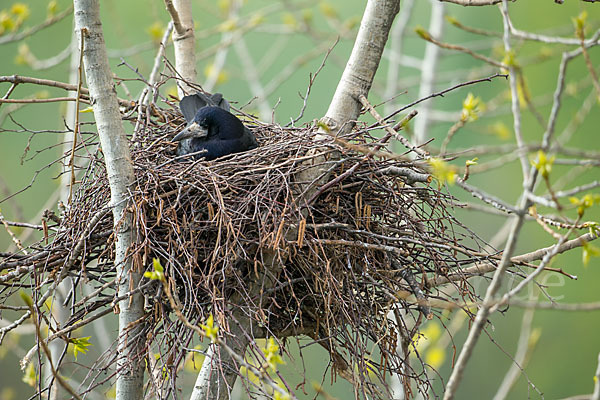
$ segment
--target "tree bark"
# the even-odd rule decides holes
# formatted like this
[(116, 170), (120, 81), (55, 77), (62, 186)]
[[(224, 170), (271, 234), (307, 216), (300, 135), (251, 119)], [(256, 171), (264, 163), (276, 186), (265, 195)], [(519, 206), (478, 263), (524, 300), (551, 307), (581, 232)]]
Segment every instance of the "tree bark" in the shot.
[[(365, 9), (359, 30), (350, 56), (326, 114), (321, 120), (332, 132), (347, 133), (353, 128), (362, 108), (361, 95), (367, 97), (377, 70), (394, 20), (400, 9), (400, 0), (369, 0)], [(304, 201), (312, 199), (319, 186), (327, 182), (329, 177), (326, 172), (330, 167), (330, 163), (323, 156), (311, 159), (312, 167), (308, 168), (298, 176), (298, 181), (305, 182), (313, 182), (311, 188), (304, 190)], [(320, 175), (320, 179), (314, 180)], [(321, 128), (320, 132), (324, 133)]]
[[(102, 150), (105, 160), (111, 193), (111, 206), (113, 210), (114, 226), (116, 233), (115, 265), (117, 273), (118, 295), (124, 295), (139, 285), (141, 273), (133, 270), (131, 259), (127, 259), (127, 252), (134, 239), (131, 214), (127, 210), (130, 198), (130, 189), (134, 182), (134, 173), (126, 135), (122, 125), (117, 96), (109, 64), (100, 20), (98, 0), (74, 0), (76, 34), (84, 41), (83, 56), (87, 84), (89, 89)], [(141, 324), (135, 323), (144, 315), (142, 294), (135, 294), (119, 302), (119, 328), (116, 396), (117, 400), (141, 399), (143, 392), (143, 341), (140, 337)]]
[(400, 8), (400, 0), (369, 0), (365, 9), (358, 34), (351, 54), (324, 119), (331, 130), (343, 132), (349, 132), (353, 127), (362, 107), (359, 96), (363, 95), (367, 97), (380, 62), (383, 51), (394, 19)]
[[(210, 344), (207, 350), (204, 362), (199, 372), (191, 395), (189, 400), (203, 400), (207, 399), (216, 400), (228, 400), (239, 372), (239, 367), (232, 356), (225, 350), (220, 348), (215, 344)], [(243, 357), (247, 347), (250, 343), (244, 331), (236, 324), (232, 322), (230, 327), (231, 339), (227, 343), (230, 348), (239, 355)], [(249, 322), (245, 325), (250, 325)]]
[(192, 15), (191, 0), (165, 0), (168, 10), (171, 15), (175, 28), (172, 35), (175, 57), (175, 64), (177, 72), (184, 81), (178, 81), (178, 93), (181, 99), (186, 94), (192, 92), (192, 89), (185, 81), (193, 83), (197, 82), (196, 60), (195, 53), (195, 45), (194, 24)]

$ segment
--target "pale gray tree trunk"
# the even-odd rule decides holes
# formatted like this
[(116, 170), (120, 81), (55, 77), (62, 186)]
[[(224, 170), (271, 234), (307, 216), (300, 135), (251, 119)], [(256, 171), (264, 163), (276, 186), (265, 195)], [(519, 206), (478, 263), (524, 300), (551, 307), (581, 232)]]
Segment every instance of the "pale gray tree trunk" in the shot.
[[(216, 400), (226, 400), (231, 398), (231, 393), (239, 372), (239, 367), (232, 356), (226, 350), (218, 348), (216, 344), (211, 344), (207, 350), (205, 359), (196, 380), (190, 400), (203, 400), (207, 399)], [(231, 340), (227, 341), (227, 345), (237, 354), (243, 357), (247, 347), (250, 343), (240, 326), (232, 323), (230, 327), (231, 335)]]
[[(131, 214), (127, 210), (130, 198), (130, 189), (134, 182), (133, 167), (126, 135), (122, 124), (116, 92), (108, 60), (100, 19), (98, 0), (74, 0), (75, 32), (84, 41), (83, 56), (87, 84), (93, 104), (94, 115), (106, 166), (111, 193), (111, 203), (116, 233), (115, 264), (118, 286), (118, 295), (124, 295), (140, 284), (141, 272), (132, 270), (132, 261), (125, 256), (134, 239)], [(119, 302), (119, 338), (118, 343), (116, 400), (142, 399), (143, 390), (143, 376), (144, 372), (143, 353), (143, 338), (140, 338), (141, 325), (138, 321), (143, 315), (143, 299), (139, 292)]]
[[(369, 0), (365, 9), (359, 30), (350, 56), (326, 114), (321, 121), (327, 125), (330, 131), (343, 133), (348, 132), (353, 128), (363, 106), (359, 99), (362, 94), (367, 98), (394, 20), (400, 9), (400, 0)], [(325, 183), (329, 177), (326, 172), (334, 160), (335, 156), (327, 160), (323, 157), (315, 157), (309, 161), (315, 166), (306, 169), (299, 175), (298, 180), (305, 182), (313, 182), (313, 186), (305, 191), (305, 199), (310, 199), (321, 184)], [(320, 175), (320, 179), (314, 180)]]
[[(172, 36), (174, 46), (175, 62), (176, 69), (180, 77), (189, 82), (193, 83), (197, 82), (196, 60), (195, 53), (195, 45), (194, 24), (192, 14), (191, 0), (165, 0), (168, 10), (171, 15), (174, 26), (174, 30)], [(180, 81), (178, 84), (178, 93), (180, 98), (184, 96), (185, 92), (190, 92), (193, 90), (184, 82)]]
[(354, 126), (354, 122), (358, 117), (362, 106), (359, 98), (360, 94), (367, 97), (380, 62), (381, 58), (393, 21), (399, 10), (400, 6), (400, 0), (369, 0), (365, 9), (358, 34), (351, 54), (325, 117), (325, 122), (332, 130), (346, 132)]

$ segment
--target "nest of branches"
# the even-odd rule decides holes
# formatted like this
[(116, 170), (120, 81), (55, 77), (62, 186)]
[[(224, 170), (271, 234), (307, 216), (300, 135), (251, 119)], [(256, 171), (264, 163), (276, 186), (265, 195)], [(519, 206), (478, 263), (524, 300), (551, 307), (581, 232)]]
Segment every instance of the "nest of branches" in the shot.
[[(345, 136), (318, 135), (315, 128), (282, 127), (246, 119), (261, 145), (258, 149), (212, 161), (176, 159), (171, 138), (185, 123), (177, 109), (161, 109), (159, 122), (131, 117), (140, 126), (130, 143), (136, 178), (129, 209), (133, 217), (134, 246), (127, 251), (137, 271), (153, 270), (153, 258), (161, 262), (170, 290), (165, 291), (163, 284), (146, 280), (141, 283), (148, 302), (146, 334), (139, 340), (162, 337), (161, 347), (175, 378), (193, 334), (181, 318), (198, 325), (213, 313), (226, 340), (233, 340), (231, 324), (246, 326), (245, 333), (251, 337), (307, 335), (330, 352), (334, 368), (371, 396), (386, 397), (381, 389), (387, 373), (399, 373), (427, 383), (426, 368), (409, 368), (396, 348), (409, 346), (420, 320), (436, 316), (427, 299), (447, 296), (434, 286), (441, 277), (462, 287), (458, 295), (471, 299), (475, 296), (458, 272), (466, 265), (481, 260), (481, 242), (452, 216), (454, 199), (434, 184), (421, 162), (387, 153), (382, 142), (361, 125)], [(72, 307), (73, 314), (62, 330), (102, 309), (114, 306), (114, 240), (109, 185), (101, 151), (92, 151), (69, 208), (50, 232), (50, 240), (39, 242), (30, 255), (5, 255), (2, 266), (15, 274), (12, 287), (19, 276), (44, 273), (48, 283), (70, 275), (95, 284), (96, 291)], [(183, 317), (174, 317), (173, 304)]]

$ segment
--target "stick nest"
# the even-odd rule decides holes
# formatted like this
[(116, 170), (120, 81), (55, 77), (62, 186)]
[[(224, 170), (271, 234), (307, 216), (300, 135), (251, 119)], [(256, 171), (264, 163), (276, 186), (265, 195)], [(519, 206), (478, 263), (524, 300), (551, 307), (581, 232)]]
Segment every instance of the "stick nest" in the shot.
[[(344, 137), (318, 136), (315, 128), (290, 128), (245, 121), (258, 138), (260, 148), (212, 161), (174, 159), (175, 144), (169, 141), (186, 123), (176, 109), (157, 110), (160, 122), (142, 121), (131, 144), (135, 178), (129, 210), (136, 244), (127, 251), (137, 272), (152, 270), (152, 259), (159, 259), (178, 308), (189, 322), (200, 325), (212, 313), (220, 326), (220, 334), (229, 344), (232, 325), (244, 319), (252, 323), (251, 337), (308, 335), (330, 352), (335, 370), (370, 396), (386, 398), (382, 384), (387, 373), (400, 373), (427, 383), (426, 369), (408, 369), (396, 349), (402, 343), (406, 348), (416, 333), (415, 322), (436, 316), (427, 303), (430, 297), (448, 299), (431, 284), (439, 277), (448, 277), (456, 283), (457, 270), (479, 259), (480, 242), (452, 216), (453, 198), (439, 189), (419, 162), (381, 152), (368, 154), (383, 143), (360, 126)], [(84, 176), (49, 245), (39, 244), (34, 255), (4, 260), (21, 265), (32, 265), (56, 276), (67, 273), (105, 288), (73, 314), (66, 326), (103, 307), (110, 307), (115, 292), (107, 283), (115, 278), (113, 221), (110, 209), (110, 191), (102, 153), (91, 153)], [(162, 337), (163, 355), (169, 353), (174, 377), (193, 334), (174, 313), (161, 283), (142, 280), (147, 302), (147, 332), (141, 340)], [(474, 298), (467, 284), (459, 282), (461, 297)]]

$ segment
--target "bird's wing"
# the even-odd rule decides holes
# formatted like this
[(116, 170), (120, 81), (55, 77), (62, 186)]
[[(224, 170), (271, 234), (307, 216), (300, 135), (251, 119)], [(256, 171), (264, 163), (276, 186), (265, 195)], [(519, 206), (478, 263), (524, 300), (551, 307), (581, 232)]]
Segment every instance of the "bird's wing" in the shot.
[(180, 102), (180, 109), (186, 120), (188, 122), (192, 121), (197, 112), (202, 108), (208, 106), (216, 106), (228, 111), (230, 110), (230, 104), (223, 97), (222, 93), (216, 93), (209, 96), (203, 93), (197, 92), (197, 93), (183, 97)]
[(243, 138), (236, 138), (238, 139), (213, 140), (198, 142), (192, 151), (197, 151), (206, 150), (206, 152), (196, 157), (198, 158), (203, 158), (206, 160), (213, 160), (220, 157), (231, 154), (242, 152), (250, 149)]

